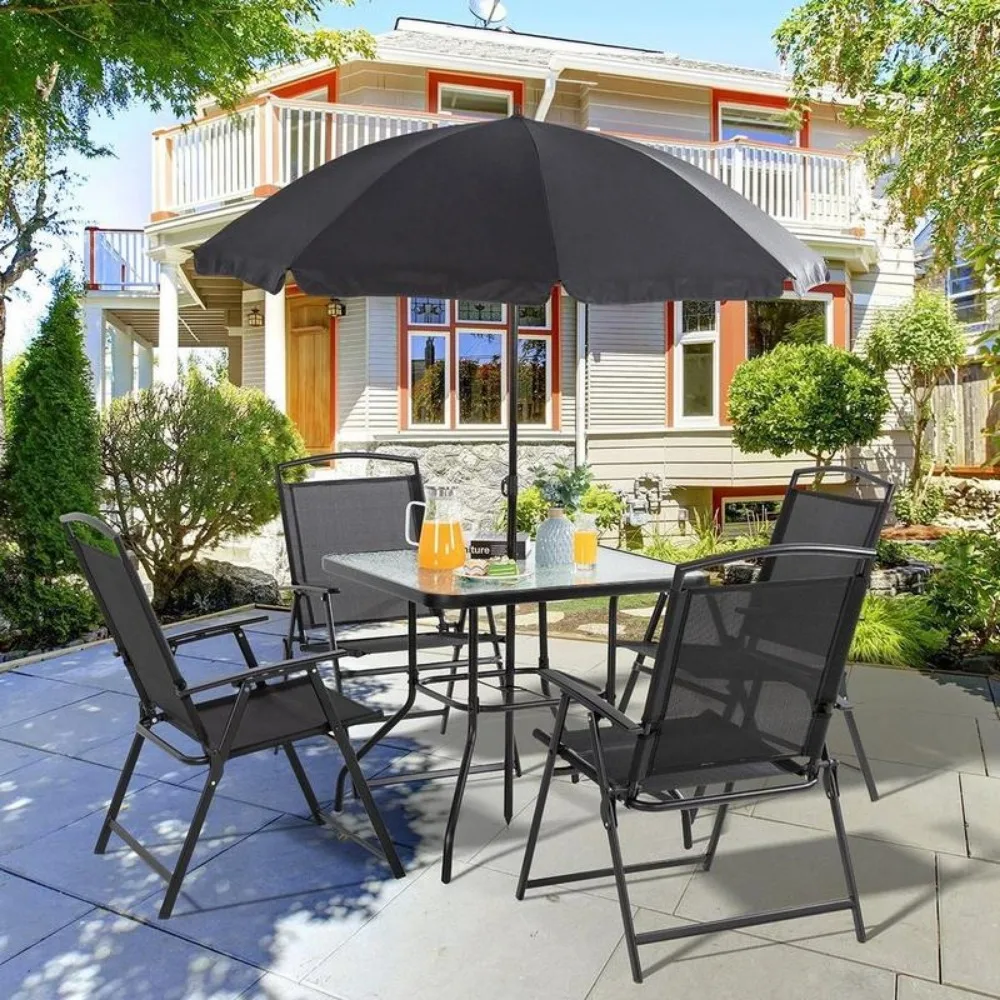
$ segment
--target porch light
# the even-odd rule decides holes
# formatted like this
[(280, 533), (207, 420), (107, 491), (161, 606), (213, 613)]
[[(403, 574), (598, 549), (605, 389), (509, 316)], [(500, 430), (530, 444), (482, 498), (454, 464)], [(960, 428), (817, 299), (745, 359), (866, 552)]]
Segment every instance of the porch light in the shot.
[(252, 328), (262, 328), (264, 325), (264, 317), (261, 311), (258, 307), (253, 307), (247, 315), (246, 320), (246, 326)]
[(328, 304), (327, 309), (328, 316), (332, 318), (340, 318), (346, 315), (347, 309), (346, 304), (341, 300), (337, 298), (331, 298)]

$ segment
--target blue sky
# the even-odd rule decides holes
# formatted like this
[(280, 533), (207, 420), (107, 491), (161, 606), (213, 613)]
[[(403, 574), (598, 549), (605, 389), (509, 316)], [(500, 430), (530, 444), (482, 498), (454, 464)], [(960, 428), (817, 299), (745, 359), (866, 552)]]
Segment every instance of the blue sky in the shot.
[[(506, 0), (508, 23), (514, 30), (669, 51), (684, 56), (760, 68), (777, 67), (771, 33), (795, 5), (793, 0)], [(156, 112), (138, 105), (110, 119), (100, 118), (94, 124), (94, 140), (114, 150), (114, 157), (69, 165), (81, 176), (67, 204), (74, 223), (70, 234), (46, 251), (42, 266), (49, 272), (74, 254), (79, 262), (82, 245), (82, 226), (92, 224), (114, 227), (141, 227), (148, 219), (150, 208), (150, 133), (154, 128), (174, 122), (169, 111)], [(399, 15), (472, 24), (466, 0), (359, 0), (351, 9), (331, 4), (323, 22), (333, 28), (363, 27), (375, 33), (390, 30)], [(31, 337), (48, 298), (44, 284), (24, 283), (25, 294), (11, 302), (6, 357), (16, 353)]]

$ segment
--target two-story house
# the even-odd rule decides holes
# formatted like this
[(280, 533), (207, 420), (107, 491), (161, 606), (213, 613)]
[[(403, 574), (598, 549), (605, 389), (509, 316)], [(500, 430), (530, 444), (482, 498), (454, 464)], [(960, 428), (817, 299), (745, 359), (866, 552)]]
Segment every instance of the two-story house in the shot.
[[(696, 508), (726, 517), (730, 503), (778, 495), (797, 460), (743, 454), (733, 446), (727, 420), (727, 390), (736, 366), (794, 334), (852, 349), (863, 337), (874, 309), (910, 297), (914, 279), (912, 240), (885, 231), (883, 210), (852, 147), (855, 140), (835, 99), (813, 104), (798, 124), (788, 115), (788, 78), (778, 74), (680, 58), (668, 53), (404, 18), (378, 40), (375, 60), (353, 59), (337, 68), (301, 64), (269, 76), (235, 116), (206, 103), (193, 123), (160, 130), (153, 135), (153, 207), (147, 226), (136, 232), (89, 230), (86, 314), (95, 371), (112, 379), (105, 396), (175, 375), (179, 346), (227, 346), (232, 381), (260, 387), (299, 425), (308, 447), (419, 452), (428, 480), (461, 482), (467, 509), (487, 518), (505, 467), (502, 399), (482, 389), (490, 365), (503, 354), (505, 319), (501, 305), (427, 299), (354, 298), (335, 304), (305, 296), (292, 286), (273, 296), (230, 279), (198, 277), (191, 264), (191, 250), (239, 214), (332, 157), (398, 134), (519, 111), (537, 119), (631, 137), (678, 155), (725, 181), (827, 257), (831, 281), (805, 295), (772, 301), (672, 302), (627, 306), (584, 306), (556, 287), (546, 308), (524, 309), (520, 323), (525, 375), (522, 437), (525, 467), (557, 458), (591, 462), (599, 479), (630, 491), (637, 476), (657, 476), (674, 489), (666, 518), (676, 522)], [(889, 434), (867, 457), (891, 465), (898, 445)], [(102, 354), (110, 325), (111, 358)]]

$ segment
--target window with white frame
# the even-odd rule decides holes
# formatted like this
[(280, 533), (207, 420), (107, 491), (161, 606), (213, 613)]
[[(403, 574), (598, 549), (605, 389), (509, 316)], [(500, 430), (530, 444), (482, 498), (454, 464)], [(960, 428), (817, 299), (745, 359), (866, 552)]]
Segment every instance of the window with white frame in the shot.
[(966, 263), (950, 267), (947, 272), (946, 283), (947, 294), (960, 322), (967, 324), (983, 323), (987, 317), (987, 302), (985, 293), (978, 275), (971, 264)]
[[(499, 428), (506, 425), (506, 364), (507, 321), (506, 306), (492, 303), (410, 297), (405, 303), (405, 336), (409, 402), (408, 425), (415, 428)], [(520, 328), (518, 336), (518, 423), (540, 427), (552, 427), (552, 391), (555, 354), (552, 300), (541, 306), (517, 306)]]
[(513, 113), (513, 96), (510, 90), (466, 85), (441, 84), (438, 91), (438, 111), (450, 112), (454, 114), (473, 116), (479, 118), (506, 117)]
[(740, 138), (759, 143), (794, 147), (799, 144), (799, 131), (795, 126), (787, 111), (749, 105), (732, 105), (722, 104), (719, 109), (719, 138), (724, 141)]
[(747, 302), (747, 358), (754, 358), (768, 352), (781, 343), (803, 344), (832, 342), (832, 296), (818, 293), (805, 297), (790, 296), (768, 300), (752, 300)]
[(674, 353), (675, 415), (677, 423), (691, 423), (712, 424), (718, 422), (718, 366), (719, 304), (714, 301), (691, 300), (675, 303), (675, 348)]

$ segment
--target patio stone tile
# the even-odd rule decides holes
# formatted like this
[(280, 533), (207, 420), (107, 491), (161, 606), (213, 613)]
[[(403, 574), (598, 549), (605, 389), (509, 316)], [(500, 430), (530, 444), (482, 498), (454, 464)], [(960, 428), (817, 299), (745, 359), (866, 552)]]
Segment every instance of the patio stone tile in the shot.
[[(910, 711), (901, 706), (886, 702), (857, 706), (854, 714), (866, 752), (871, 759), (906, 763), (931, 768), (985, 774), (981, 747), (975, 717)], [(835, 755), (852, 755), (854, 751), (842, 714), (837, 711), (831, 725), (829, 739), (830, 752)]]
[[(813, 951), (923, 977), (938, 978), (935, 863), (933, 853), (851, 837), (850, 844), (869, 939), (863, 945), (856, 940), (851, 912), (844, 911), (746, 928), (746, 934), (798, 945)], [(675, 913), (682, 918), (703, 921), (756, 911), (842, 898), (847, 894), (834, 831), (821, 834), (751, 817), (729, 816), (711, 872), (695, 872)]]
[(938, 983), (904, 976), (899, 976), (896, 1000), (974, 1000), (982, 994), (975, 994), (949, 986), (943, 986)]
[(4, 962), (65, 926), (79, 919), (93, 908), (89, 904), (13, 875), (0, 875), (0, 913), (2, 917), (0, 935), (0, 963)]
[(94, 689), (33, 676), (14, 671), (0, 674), (0, 727), (5, 727), (86, 699), (97, 693)]
[[(741, 933), (724, 933), (641, 946), (639, 952), (646, 981), (640, 985), (633, 983), (624, 942), (620, 943), (586, 1000), (618, 1000), (625, 997), (650, 997), (759, 998), (770, 1000), (845, 1000), (895, 1000), (895, 976), (888, 971), (825, 956), (782, 944), (768, 943)], [(640, 909), (636, 917), (636, 929), (642, 931), (682, 924), (680, 920)]]
[(187, 879), (173, 916), (163, 923), (156, 918), (162, 895), (157, 892), (137, 908), (137, 916), (216, 951), (298, 980), (328, 956), (414, 881), (412, 877), (395, 880), (387, 865), (357, 845), (309, 822), (270, 826), (208, 861)]
[[(184, 765), (149, 740), (144, 742), (134, 774), (174, 784), (182, 784), (200, 775), (204, 775), (205, 767)], [(134, 734), (129, 733), (82, 753), (79, 758), (100, 764), (120, 772), (125, 762)], [(169, 739), (181, 751), (197, 756), (202, 754), (200, 746), (188, 737), (176, 730), (169, 730)], [(160, 735), (168, 736), (165, 729)]]
[[(117, 659), (113, 644), (109, 639), (101, 642), (78, 646), (73, 646), (60, 650), (54, 650), (40, 658), (18, 667), (19, 672), (52, 679), (65, 680), (64, 675), (76, 670), (98, 665)], [(69, 679), (74, 683), (84, 683), (76, 677)]]
[(889, 703), (902, 712), (925, 712), (995, 718), (995, 710), (986, 678), (947, 672), (926, 673), (910, 670), (855, 664), (851, 669), (848, 681), (850, 699), (855, 706)]
[(988, 776), (995, 778), (1000, 778), (1000, 720), (981, 718), (978, 722), (980, 737)]
[[(879, 801), (871, 802), (855, 760), (844, 755), (839, 770), (842, 809), (848, 832), (852, 837), (870, 839), (967, 856), (958, 774), (897, 763), (872, 760), (872, 767), (880, 792)], [(754, 816), (817, 829), (826, 834), (833, 830), (828, 800), (820, 790), (757, 802), (753, 812)]]
[(138, 720), (138, 700), (134, 697), (107, 691), (89, 695), (84, 699), (0, 729), (0, 738), (25, 744), (36, 748), (65, 754), (76, 755), (131, 731)]
[(1000, 907), (996, 904), (1000, 894), (1000, 865), (978, 860), (963, 859), (941, 856), (939, 860), (939, 892), (941, 964), (941, 980), (943, 984), (1000, 996), (1000, 963), (996, 960), (997, 942), (1000, 937)]
[[(555, 781), (550, 789), (532, 868), (532, 876), (539, 877), (572, 871), (608, 867), (611, 863), (607, 836), (598, 813), (599, 796), (596, 786), (588, 782)], [(626, 864), (684, 856), (679, 817), (633, 811), (619, 810), (619, 834)], [(633, 904), (668, 913), (674, 911), (693, 872), (692, 865), (632, 876), (630, 883), (630, 897)], [(515, 877), (519, 874), (530, 825), (536, 807), (533, 803), (514, 818), (510, 826), (473, 858), (472, 863), (505, 872)], [(617, 901), (613, 878), (605, 878), (547, 888), (544, 892), (562, 897), (586, 892)], [(697, 838), (692, 855), (697, 855), (704, 845)], [(700, 828), (706, 839), (711, 825), (703, 823)], [(528, 890), (528, 896), (541, 895), (543, 890)]]
[(298, 983), (279, 975), (268, 973), (245, 993), (241, 996), (240, 1000), (331, 1000), (332, 994), (318, 990), (302, 983)]
[(0, 776), (32, 763), (45, 759), (46, 755), (41, 751), (18, 744), (0, 740)]
[[(112, 835), (106, 855), (92, 853), (104, 813), (96, 812), (2, 857), (3, 867), (90, 901), (119, 909), (131, 908), (154, 893), (161, 899), (165, 886), (160, 878), (116, 836)], [(172, 868), (196, 805), (197, 793), (177, 786), (155, 782), (126, 797), (119, 820), (166, 865)], [(192, 859), (192, 869), (271, 822), (286, 823), (292, 821), (278, 813), (216, 796)]]
[(66, 654), (57, 658), (26, 666), (23, 670), (31, 674), (74, 684), (84, 685), (94, 689), (134, 695), (134, 690), (122, 659), (114, 653), (112, 645), (108, 643), (74, 654)]
[[(470, 997), (560, 1000), (583, 1000), (621, 935), (617, 904), (581, 893), (556, 900), (544, 896), (518, 903), (514, 897), (515, 879), (485, 868), (471, 869), (461, 867), (450, 885), (443, 885), (434, 869), (429, 870), (304, 979), (307, 983), (351, 1000), (466, 1000)], [(371, 961), (376, 955), (392, 956), (384, 961)]]
[[(309, 819), (308, 807), (285, 752), (260, 752), (230, 761), (217, 790), (218, 795)], [(296, 743), (296, 750), (320, 802), (332, 799), (335, 782), (343, 759), (332, 740), (322, 738)], [(397, 747), (378, 745), (366, 757), (365, 772), (370, 775), (381, 770), (407, 751)], [(188, 774), (194, 775), (180, 784), (199, 790), (205, 778), (188, 769)]]
[(91, 1000), (236, 1000), (261, 977), (260, 971), (222, 956), (209, 954), (183, 940), (117, 915), (97, 912), (70, 925), (0, 967), (0, 994), (9, 1000), (53, 1000), (73, 997)]
[[(28, 765), (0, 778), (0, 855), (30, 843), (95, 811), (106, 808), (114, 789), (116, 776), (105, 767), (64, 757), (52, 756), (41, 761)], [(150, 779), (136, 776), (135, 788), (148, 784)]]
[(989, 861), (1000, 862), (1000, 783), (997, 779), (964, 774), (961, 778), (962, 793), (970, 856)]

